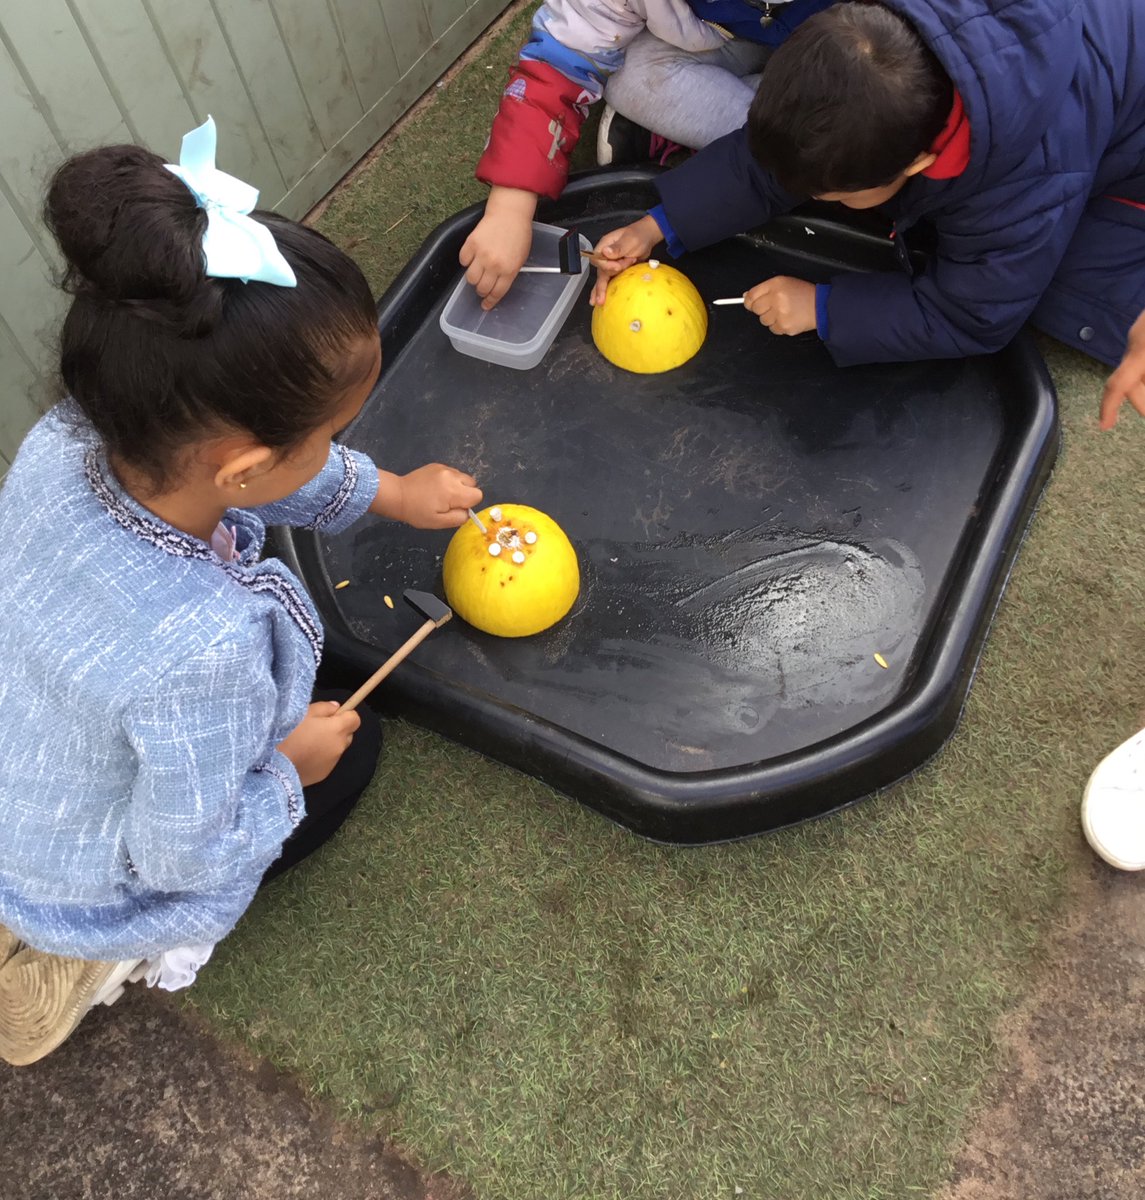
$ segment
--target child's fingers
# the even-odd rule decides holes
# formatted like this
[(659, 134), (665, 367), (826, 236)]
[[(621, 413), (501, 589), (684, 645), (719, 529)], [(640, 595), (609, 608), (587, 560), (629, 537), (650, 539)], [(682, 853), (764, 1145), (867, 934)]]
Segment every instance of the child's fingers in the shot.
[(647, 257), (646, 247), (640, 238), (628, 234), (617, 239), (611, 246), (611, 253), (606, 256), (611, 264), (615, 264), (613, 269), (623, 269), (628, 266)]
[(351, 737), (357, 731), (361, 724), (360, 714), (355, 710), (349, 710), (337, 714), (332, 720), (336, 722), (338, 733)]
[(772, 294), (776, 280), (774, 278), (762, 282), (749, 289), (744, 293), (745, 299), (745, 303), (749, 306), (760, 301)]
[(472, 507), (481, 502), (482, 493), (477, 486), (475, 477), (456, 468), (442, 464), (438, 468), (443, 497), (447, 506), (462, 505)]
[(623, 248), (624, 244), (630, 238), (629, 227), (623, 227), (605, 234), (598, 242), (593, 253), (611, 259), (622, 257), (625, 252)]
[(431, 512), (427, 512), (419, 519), (411, 523), (414, 528), (429, 530), (453, 528), (459, 528), (469, 519), (468, 511), (473, 505), (467, 505), (463, 507), (455, 506), (442, 507)]
[(469, 267), (465, 276), (468, 283), (473, 286), (479, 296), (484, 296), (492, 284), (492, 279), (486, 280), (489, 274), (483, 265), (478, 260), (474, 260)]
[[(1145, 418), (1145, 381), (1139, 380), (1126, 387), (1121, 386), (1111, 389), (1108, 384), (1102, 400), (1099, 425), (1102, 430), (1111, 430), (1116, 423), (1122, 405), (1127, 400), (1139, 415)], [(1111, 377), (1110, 384), (1114, 383)]]
[[(352, 711), (344, 713), (340, 712), (340, 701), (321, 701), (309, 705), (308, 715), (327, 721), (349, 724), (351, 731), (357, 728), (360, 723), (357, 713)], [(358, 718), (349, 722), (349, 718)]]
[(505, 295), (515, 280), (517, 272), (506, 272), (498, 275), (493, 285), (484, 296), (482, 307), (486, 310), (493, 308)]
[(452, 508), (439, 514), (439, 520), (434, 528), (459, 528), (468, 521), (468, 509), (473, 505), (468, 505), (463, 508)]
[(610, 280), (630, 265), (637, 260), (629, 258), (625, 258), (606, 263), (602, 263), (598, 266), (597, 275), (590, 298), (590, 303), (594, 306), (599, 306), (605, 303), (607, 290)]
[(769, 293), (752, 297), (749, 292), (749, 296), (745, 301), (745, 307), (754, 314), (762, 318), (774, 311), (776, 304), (775, 297)]
[(462, 267), (467, 268), (471, 265), (476, 254), (477, 250), (472, 233), (464, 243), (459, 253), (459, 262)]
[(1123, 363), (1109, 378), (1104, 388), (1100, 411), (1100, 424), (1103, 429), (1111, 429), (1117, 419), (1117, 415), (1123, 403), (1130, 395), (1135, 385), (1140, 385), (1141, 381), (1140, 372), (1133, 370), (1130, 364)]
[(1100, 425), (1102, 429), (1111, 429), (1115, 422), (1121, 406), (1128, 395), (1131, 385), (1129, 374), (1123, 365), (1109, 377), (1104, 388), (1100, 408)]
[(1128, 394), (1128, 399), (1140, 416), (1145, 417), (1145, 382), (1139, 382), (1131, 388)]
[(447, 505), (451, 508), (459, 508), (467, 514), (467, 509), (479, 507), (484, 496), (481, 490), (474, 486), (462, 486), (452, 489), (447, 498)]
[[(476, 290), (483, 300), (489, 299), (496, 290), (501, 277), (496, 270), (492, 268), (487, 268), (484, 273), (481, 280), (477, 286)], [(497, 302), (493, 299), (492, 304)]]

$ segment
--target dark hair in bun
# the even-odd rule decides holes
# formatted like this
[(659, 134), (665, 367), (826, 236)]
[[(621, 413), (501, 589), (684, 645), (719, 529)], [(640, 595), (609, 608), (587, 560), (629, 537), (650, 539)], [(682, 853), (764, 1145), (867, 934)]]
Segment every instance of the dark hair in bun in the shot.
[(99, 148), (70, 158), (54, 173), (43, 214), (68, 264), (61, 286), (74, 297), (61, 331), (61, 372), (65, 386), (104, 441), (110, 455), (144, 473), (158, 490), (171, 480), (182, 449), (193, 439), (230, 427), (246, 430), (273, 449), (288, 449), (322, 424), (350, 381), (345, 378), (346, 361), (356, 342), (375, 333), (376, 314), (369, 287), (356, 263), (316, 231), (266, 211), (251, 215), (267, 227), (298, 278), (295, 288), (206, 277), (202, 243), (207, 217), (186, 185), (164, 167), (162, 158), (137, 145)]

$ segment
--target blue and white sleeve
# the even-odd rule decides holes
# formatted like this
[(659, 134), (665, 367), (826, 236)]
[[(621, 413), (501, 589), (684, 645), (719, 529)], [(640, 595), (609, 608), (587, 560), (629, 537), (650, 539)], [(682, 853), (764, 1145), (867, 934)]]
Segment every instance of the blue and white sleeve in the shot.
[(161, 892), (205, 893), (246, 883), (254, 888), (304, 814), (303, 790), (296, 769), (273, 743), (278, 698), (266, 645), (229, 635), (162, 676), (123, 716), (124, 731), (138, 758), (138, 770), (119, 833), (130, 870), (144, 887)]
[(333, 443), (326, 464), (316, 477), (290, 496), (254, 510), (267, 524), (306, 528), (331, 533), (337, 533), (350, 526), (367, 512), (378, 491), (377, 468), (367, 455)]

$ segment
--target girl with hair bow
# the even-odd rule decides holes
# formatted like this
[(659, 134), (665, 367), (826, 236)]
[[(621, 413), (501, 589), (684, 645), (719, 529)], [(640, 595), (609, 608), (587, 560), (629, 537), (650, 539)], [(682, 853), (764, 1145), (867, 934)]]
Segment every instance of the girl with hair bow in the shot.
[(300, 583), (279, 560), (261, 558), (267, 524), (297, 525), (335, 534), (368, 513), (425, 528), (457, 527), (482, 497), (473, 477), (438, 463), (398, 476), (331, 440), (357, 415), (379, 376), (381, 356), (373, 297), (356, 264), (317, 232), (255, 207), (258, 192), (214, 167), (216, 130), (211, 120), (185, 137), (179, 165), (135, 145), (100, 148), (65, 161), (50, 183), (44, 214), (67, 263), (64, 287), (74, 296), (61, 334), (61, 372), (68, 395), (28, 434), (0, 494), (1, 716), (7, 733), (0, 769), (0, 1055), (17, 1066), (40, 1059), (66, 1038), (93, 1004), (113, 1001), (128, 979), (184, 987), (245, 910), (262, 882), (304, 858), (338, 829), (373, 776), (382, 738), (376, 719), (311, 696), (323, 641), (318, 615)]

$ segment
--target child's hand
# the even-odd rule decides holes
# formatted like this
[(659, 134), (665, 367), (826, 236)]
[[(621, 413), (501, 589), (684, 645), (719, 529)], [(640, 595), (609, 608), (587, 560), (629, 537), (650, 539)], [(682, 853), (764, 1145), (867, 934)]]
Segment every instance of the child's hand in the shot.
[(459, 256), (460, 264), (467, 269), (466, 278), (482, 299), (482, 309), (490, 310), (506, 294), (528, 257), (532, 239), (532, 221), (538, 197), (533, 193), (518, 189), (494, 186), (491, 190), (484, 215), (462, 246)]
[(431, 463), (402, 476), (379, 470), (379, 489), (369, 511), (378, 515), (424, 529), (457, 528), (468, 518), (468, 510), (480, 505), (483, 495), (473, 476), (439, 463)]
[(594, 248), (594, 255), (609, 261), (602, 264), (598, 262), (598, 274), (590, 298), (590, 305), (597, 306), (604, 305), (608, 283), (611, 278), (633, 264), (648, 258), (653, 248), (663, 240), (663, 234), (654, 218), (649, 214), (636, 222), (604, 235)]
[(362, 719), (356, 711), (338, 712), (339, 704), (333, 701), (310, 703), (306, 715), (297, 727), (277, 747), (295, 766), (304, 788), (326, 779), (351, 743)]
[(401, 477), (403, 521), (415, 528), (434, 529), (460, 527), (468, 518), (468, 509), (480, 506), (483, 496), (473, 476), (442, 464), (432, 462)]
[(1109, 378), (1104, 389), (1100, 411), (1100, 428), (1105, 431), (1114, 427), (1120, 409), (1127, 398), (1141, 416), (1145, 418), (1145, 313), (1141, 314), (1130, 330), (1126, 351), (1121, 363)]
[(796, 335), (817, 329), (816, 298), (815, 285), (792, 277), (778, 276), (760, 284), (745, 293), (745, 307), (759, 317), (760, 321), (775, 335)]

